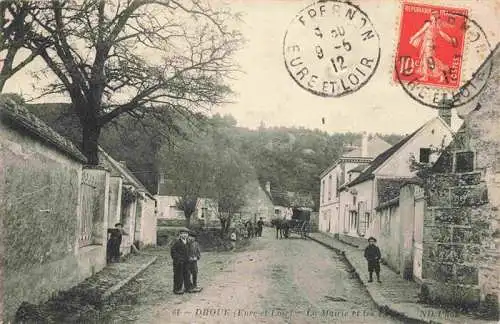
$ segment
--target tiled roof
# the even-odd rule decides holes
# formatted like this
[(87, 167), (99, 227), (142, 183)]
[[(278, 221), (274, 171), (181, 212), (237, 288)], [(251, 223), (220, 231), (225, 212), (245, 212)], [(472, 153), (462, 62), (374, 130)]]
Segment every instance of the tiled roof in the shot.
[(379, 167), (395, 153), (405, 144), (419, 132), (425, 125), (425, 124), (416, 130), (416, 131), (404, 138), (399, 142), (388, 149), (376, 157), (370, 164), (368, 168), (364, 171), (356, 178), (354, 180), (347, 184), (347, 186), (351, 186), (368, 180), (373, 178), (374, 176), (373, 172)]
[(55, 131), (44, 122), (31, 113), (24, 107), (15, 103), (14, 101), (6, 97), (0, 96), (0, 115), (3, 120), (9, 121), (14, 126), (20, 128), (28, 134), (37, 138), (54, 147), (63, 153), (74, 159), (83, 163), (87, 163), (87, 159), (77, 147), (70, 141)]
[(348, 171), (348, 173), (353, 172), (362, 172), (366, 167), (367, 169), (368, 165), (367, 163), (363, 163), (361, 164), (360, 164), (356, 167)]
[[(368, 157), (375, 157), (384, 151), (388, 149), (391, 145), (379, 137), (375, 135), (375, 136), (368, 140), (367, 147), (367, 153)], [(362, 153), (360, 147), (348, 152), (341, 157), (362, 157)]]
[(288, 194), (289, 193), (277, 191), (275, 190), (271, 190), (271, 195), (272, 201), (275, 206), (279, 206), (288, 207), (290, 206), (290, 198)]
[(124, 177), (124, 183), (133, 185), (137, 189), (144, 192), (152, 197), (151, 193), (147, 190), (140, 180), (137, 179), (130, 169), (129, 169), (121, 163), (114, 159), (99, 146), (99, 154), (105, 159), (100, 159), (100, 163), (111, 168), (111, 175), (116, 176), (118, 175)]
[[(365, 163), (369, 163), (374, 157), (378, 155), (382, 152), (392, 146), (376, 135), (368, 140), (368, 156), (362, 158), (361, 149), (357, 147), (351, 150), (343, 155), (331, 165), (326, 169), (321, 172), (320, 177), (322, 177), (332, 170), (332, 169), (342, 161), (349, 160), (356, 160), (356, 163), (362, 162)], [(361, 141), (358, 142), (361, 143)]]

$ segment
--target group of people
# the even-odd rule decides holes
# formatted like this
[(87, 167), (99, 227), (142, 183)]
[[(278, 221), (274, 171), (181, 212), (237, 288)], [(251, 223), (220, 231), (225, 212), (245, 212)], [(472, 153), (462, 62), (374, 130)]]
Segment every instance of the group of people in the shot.
[(248, 221), (244, 224), (245, 228), (245, 236), (249, 238), (257, 237), (261, 237), (262, 235), (264, 223), (264, 222), (261, 216), (258, 221), (254, 224), (251, 220)]
[(174, 293), (178, 294), (199, 292), (203, 289), (198, 286), (197, 277), (198, 279), (198, 268), (197, 261), (200, 260), (201, 254), (198, 242), (197, 242), (195, 233), (186, 229), (182, 229), (179, 234), (179, 238), (174, 243), (171, 248), (171, 256), (173, 260), (174, 286)]

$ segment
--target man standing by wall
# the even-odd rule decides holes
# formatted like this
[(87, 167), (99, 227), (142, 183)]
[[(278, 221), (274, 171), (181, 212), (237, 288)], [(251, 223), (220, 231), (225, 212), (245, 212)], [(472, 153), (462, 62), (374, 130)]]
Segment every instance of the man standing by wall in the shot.
[(188, 236), (188, 229), (181, 229), (179, 233), (179, 238), (174, 243), (171, 248), (171, 256), (173, 260), (174, 284), (174, 294), (183, 294), (182, 287), (187, 292), (191, 287), (188, 269), (187, 270), (188, 254), (188, 244), (187, 240)]

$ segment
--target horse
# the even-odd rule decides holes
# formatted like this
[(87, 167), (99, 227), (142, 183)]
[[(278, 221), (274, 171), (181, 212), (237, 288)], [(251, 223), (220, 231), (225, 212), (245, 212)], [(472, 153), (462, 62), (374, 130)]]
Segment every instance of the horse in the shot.
[[(283, 237), (288, 238), (289, 226), (288, 221), (285, 219), (277, 219), (279, 218), (271, 220), (271, 224), (276, 228), (276, 239), (280, 238), (282, 239)], [(279, 237), (278, 235), (279, 233)]]

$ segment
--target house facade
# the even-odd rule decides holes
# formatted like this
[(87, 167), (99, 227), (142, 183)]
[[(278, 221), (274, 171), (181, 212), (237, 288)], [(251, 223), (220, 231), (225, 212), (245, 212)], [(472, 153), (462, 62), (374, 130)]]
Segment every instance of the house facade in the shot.
[[(135, 176), (124, 161), (118, 161), (113, 158), (99, 146), (100, 165), (110, 170), (110, 192), (109, 215), (109, 226), (113, 227), (115, 223), (121, 222), (128, 235), (123, 236), (121, 250), (123, 254), (128, 254), (131, 250), (131, 245), (135, 243), (139, 247), (152, 245), (156, 245), (157, 203), (155, 198)], [(115, 205), (110, 202), (116, 201)]]
[(339, 218), (343, 217), (340, 201), (340, 188), (346, 183), (351, 181), (359, 175), (369, 164), (378, 155), (390, 147), (390, 144), (386, 142), (377, 136), (370, 138), (364, 133), (360, 144), (356, 147), (351, 147), (350, 151), (345, 154), (331, 166), (320, 175), (320, 204), (318, 225), (320, 231), (334, 233), (338, 233), (342, 232), (344, 222)]
[[(381, 203), (385, 203), (398, 196), (401, 186), (415, 176), (411, 161), (413, 159), (422, 163), (434, 163), (439, 155), (439, 150), (447, 146), (451, 141), (453, 132), (449, 124), (450, 120), (445, 120), (439, 116), (430, 120), (414, 132), (380, 154), (354, 179), (341, 186), (339, 190), (339, 216), (334, 228), (337, 232), (340, 238), (350, 242), (365, 242), (365, 238), (370, 236), (379, 237), (381, 229), (376, 209)], [(439, 113), (444, 117), (444, 112)]]
[[(157, 206), (158, 210), (158, 220), (184, 220), (185, 216), (183, 211), (177, 207), (177, 201), (183, 196), (181, 194), (173, 182), (161, 176), (159, 177), (157, 194), (154, 196), (158, 204)], [(210, 198), (202, 197), (197, 198), (196, 210), (192, 215), (190, 220), (209, 222), (218, 222), (218, 205), (216, 201)]]
[[(274, 211), (274, 206), (272, 202), (272, 198), (269, 192), (260, 185), (259, 181), (256, 178), (254, 181), (250, 181), (246, 186), (246, 201), (243, 207), (239, 210), (240, 217), (243, 222), (250, 220), (254, 222), (258, 221), (261, 217), (265, 223), (269, 223), (273, 217)], [(269, 187), (271, 185), (268, 183)]]

